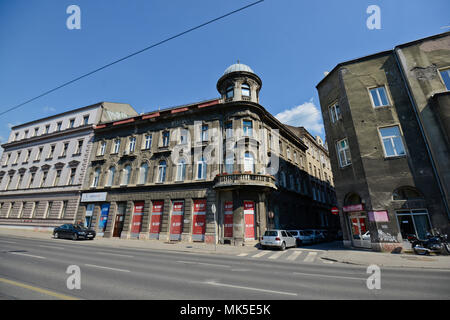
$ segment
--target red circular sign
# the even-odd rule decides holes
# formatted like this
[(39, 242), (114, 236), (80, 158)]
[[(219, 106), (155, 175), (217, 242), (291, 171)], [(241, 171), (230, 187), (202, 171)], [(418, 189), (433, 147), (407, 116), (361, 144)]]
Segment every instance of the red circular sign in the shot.
[(337, 207), (333, 207), (331, 210), (331, 213), (335, 215), (338, 215), (339, 213), (339, 209)]

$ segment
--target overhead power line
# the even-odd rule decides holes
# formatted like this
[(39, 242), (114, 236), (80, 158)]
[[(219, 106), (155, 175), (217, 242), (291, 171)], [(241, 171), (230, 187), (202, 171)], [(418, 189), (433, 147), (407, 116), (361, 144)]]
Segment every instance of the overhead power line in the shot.
[(0, 116), (19, 108), (27, 104), (73, 83), (116, 64), (139, 54), (156, 47), (161, 45), (167, 42), (177, 38), (215, 22), (231, 15), (244, 10), (255, 5), (260, 3), (265, 0), (260, 0), (230, 12), (189, 29), (175, 35), (153, 44), (119, 59), (105, 65), (62, 84), (35, 97), (28, 100), (17, 105), (0, 112)]

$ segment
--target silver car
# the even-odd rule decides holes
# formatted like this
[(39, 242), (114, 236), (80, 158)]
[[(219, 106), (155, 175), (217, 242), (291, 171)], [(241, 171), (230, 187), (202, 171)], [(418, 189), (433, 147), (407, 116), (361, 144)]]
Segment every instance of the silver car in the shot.
[(296, 247), (296, 240), (288, 231), (284, 230), (266, 230), (260, 242), (262, 250), (270, 247), (275, 247), (284, 250), (288, 247)]

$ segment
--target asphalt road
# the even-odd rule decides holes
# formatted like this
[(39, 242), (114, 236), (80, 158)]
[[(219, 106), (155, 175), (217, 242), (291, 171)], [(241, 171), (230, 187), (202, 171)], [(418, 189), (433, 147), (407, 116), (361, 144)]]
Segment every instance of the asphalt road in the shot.
[[(0, 240), (0, 299), (95, 299), (206, 300), (273, 300), (304, 299), (450, 299), (450, 271), (446, 270), (381, 268), (380, 277), (380, 289), (368, 289), (367, 284), (368, 273), (365, 267), (337, 263), (328, 264), (272, 259), (259, 260), (237, 255), (205, 254), (144, 249), (115, 248), (99, 245), (92, 241), (75, 241), (59, 239), (40, 240), (7, 236), (1, 235)], [(67, 287), (76, 284), (73, 273), (67, 273), (69, 266), (78, 266), (80, 273), (80, 289)]]

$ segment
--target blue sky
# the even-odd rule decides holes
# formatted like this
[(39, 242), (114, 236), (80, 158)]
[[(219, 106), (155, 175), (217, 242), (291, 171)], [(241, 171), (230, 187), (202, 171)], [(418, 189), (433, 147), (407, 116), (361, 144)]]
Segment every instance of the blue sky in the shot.
[[(11, 126), (102, 101), (123, 102), (131, 104), (139, 113), (217, 97), (216, 83), (226, 68), (238, 59), (252, 68), (263, 81), (259, 102), (274, 116), (287, 110), (290, 117), (284, 117), (293, 125), (304, 125), (314, 134), (324, 136), (316, 87), (325, 71), (329, 71), (340, 62), (390, 49), (399, 44), (447, 31), (450, 24), (450, 2), (446, 0), (387, 0), (383, 1), (347, 0), (317, 0), (311, 1), (289, 0), (265, 0), (264, 2), (127, 60), (28, 104), (15, 111), (0, 116), (0, 138), (2, 143), (8, 138)], [(214, 1), (210, 0), (69, 0), (0, 0), (0, 112), (31, 98), (94, 69), (197, 25), (253, 2), (245, 0)], [(69, 30), (66, 26), (67, 6), (77, 4), (81, 10), (81, 30)], [(381, 30), (369, 30), (366, 26), (367, 15), (366, 10), (369, 5), (378, 5), (381, 10)]]

